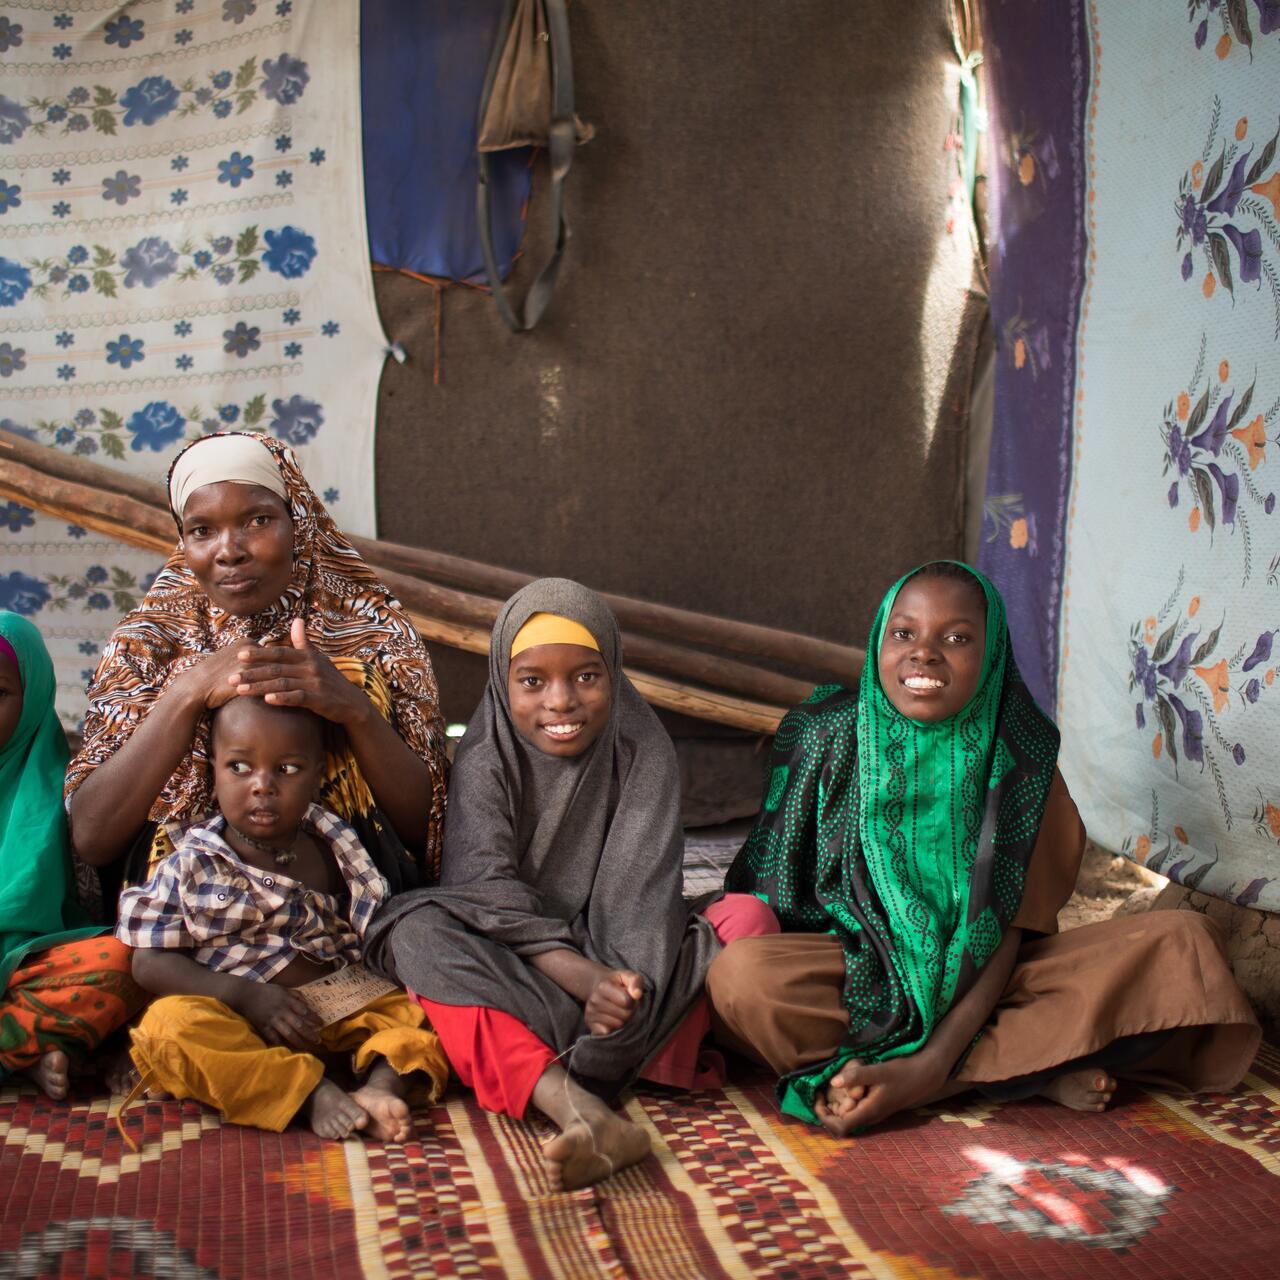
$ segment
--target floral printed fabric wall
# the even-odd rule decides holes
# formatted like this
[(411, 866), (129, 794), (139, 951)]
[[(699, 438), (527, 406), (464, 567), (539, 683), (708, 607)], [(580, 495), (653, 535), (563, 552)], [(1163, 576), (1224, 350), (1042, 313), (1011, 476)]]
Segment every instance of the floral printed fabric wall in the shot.
[[(372, 295), (360, 173), (358, 5), (317, 0), (144, 0), (124, 6), (98, 0), (0, 0), (0, 423), (47, 445), (160, 479), (181, 442), (214, 429), (266, 430), (297, 447), (309, 478), (345, 528), (374, 533), (373, 430), (376, 389), (386, 347)], [(140, 600), (159, 560), (9, 501), (0, 505), (0, 606), (29, 614), (42, 629), (58, 664), (58, 711), (73, 726), (84, 712), (83, 686), (116, 619)]]
[[(1187, 6), (1135, 6), (1124, 0), (1091, 0), (1081, 6), (1086, 45), (1072, 72), (1086, 89), (1081, 172), (1085, 266), (1075, 314), (1049, 322), (1048, 351), (1064, 332), (1070, 342), (1070, 396), (1056, 421), (1025, 423), (1024, 444), (1042, 430), (1062, 431), (1069, 444), (1067, 500), (1057, 509), (1031, 496), (1046, 459), (1023, 449), (1007, 426), (988, 501), (989, 563), (1002, 581), (1025, 593), (1051, 581), (1053, 643), (1032, 643), (1050, 677), (1063, 737), (1062, 768), (1093, 837), (1186, 885), (1244, 904), (1280, 910), (1280, 642), (1280, 287), (1280, 5), (1273, 0), (1192, 0)], [(1001, 385), (1016, 402), (1020, 382), (1040, 372), (1036, 315), (1026, 316), (1026, 332), (1007, 330)], [(1061, 264), (1062, 246), (1046, 240), (1038, 245), (1051, 274)], [(1043, 198), (1074, 204), (1069, 180)], [(991, 39), (998, 41), (1003, 6), (992, 5)]]

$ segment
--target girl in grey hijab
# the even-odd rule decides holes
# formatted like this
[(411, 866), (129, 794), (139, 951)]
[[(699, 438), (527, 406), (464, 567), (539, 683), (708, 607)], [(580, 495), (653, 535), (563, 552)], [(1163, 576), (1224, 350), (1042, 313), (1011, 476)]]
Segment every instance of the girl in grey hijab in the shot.
[[(456, 1072), (488, 1109), (522, 1117), (530, 1101), (563, 1130), (544, 1152), (552, 1188), (583, 1186), (645, 1157), (649, 1136), (607, 1106), (667, 1042), (699, 999), (707, 967), (719, 948), (715, 926), (689, 910), (681, 897), (683, 852), (677, 762), (669, 736), (623, 672), (618, 624), (600, 596), (567, 579), (544, 579), (528, 585), (508, 601), (492, 629), (488, 686), (458, 750), (452, 774), (439, 886), (402, 895), (388, 903), (367, 929), (365, 957), (414, 993), (426, 1009)], [(778, 927), (762, 903), (739, 899), (730, 909), (754, 918), (731, 929), (734, 935)]]

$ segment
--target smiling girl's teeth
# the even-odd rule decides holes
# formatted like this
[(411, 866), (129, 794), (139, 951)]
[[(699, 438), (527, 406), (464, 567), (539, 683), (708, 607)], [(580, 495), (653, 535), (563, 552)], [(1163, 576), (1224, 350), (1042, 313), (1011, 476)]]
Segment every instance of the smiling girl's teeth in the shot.
[(938, 689), (943, 687), (943, 681), (923, 676), (907, 676), (903, 682), (908, 689)]
[(564, 724), (544, 725), (542, 729), (554, 736), (567, 737), (575, 733), (582, 727), (582, 723), (574, 723), (570, 724)]

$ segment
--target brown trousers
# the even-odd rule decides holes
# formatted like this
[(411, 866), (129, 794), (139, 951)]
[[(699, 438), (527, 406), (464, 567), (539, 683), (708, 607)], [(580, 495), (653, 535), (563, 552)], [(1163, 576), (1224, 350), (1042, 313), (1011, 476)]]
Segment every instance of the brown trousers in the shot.
[[(957, 1079), (975, 1084), (1008, 1080), (1038, 1073), (1096, 1052), (1119, 1038), (1157, 1031), (1179, 1031), (1153, 1059), (1116, 1073), (1190, 1091), (1218, 1091), (1235, 1087), (1252, 1061), (1262, 1033), (1227, 964), (1216, 923), (1192, 911), (1163, 911), (1109, 920), (1023, 943), (1008, 983), (980, 1037), (956, 1073)], [(848, 1032), (848, 1017), (840, 1001), (845, 969), (839, 941), (827, 934), (788, 933), (735, 940), (715, 959), (706, 981), (719, 1041), (782, 1074), (833, 1058)]]

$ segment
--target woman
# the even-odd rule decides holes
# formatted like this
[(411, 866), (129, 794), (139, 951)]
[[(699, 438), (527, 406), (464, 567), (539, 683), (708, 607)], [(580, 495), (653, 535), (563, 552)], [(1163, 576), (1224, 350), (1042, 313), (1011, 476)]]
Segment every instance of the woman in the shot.
[(508, 601), (493, 627), (487, 690), (457, 751), (440, 886), (403, 896), (383, 908), (365, 933), (367, 958), (411, 989), (427, 1013), (454, 1068), (486, 1109), (522, 1118), (531, 1102), (563, 1131), (542, 1152), (552, 1189), (582, 1187), (645, 1157), (650, 1147), (645, 1132), (605, 1104), (638, 1075), (688, 1088), (711, 1085), (716, 1066), (697, 1054), (710, 1020), (699, 999), (705, 970), (721, 939), (778, 926), (756, 899), (724, 898), (703, 916), (692, 915), (681, 897), (683, 847), (677, 766), (670, 738), (624, 674), (618, 623), (600, 596), (567, 579), (532, 582)]
[(90, 866), (118, 868), (114, 881), (139, 882), (172, 847), (161, 823), (190, 821), (211, 809), (208, 712), (235, 696), (256, 696), (278, 705), (308, 707), (333, 727), (320, 803), (353, 824), (394, 891), (435, 877), (446, 782), (444, 735), (429, 657), (406, 614), (342, 536), (304, 478), (290, 449), (269, 437), (232, 433), (204, 437), (180, 452), (169, 472), (169, 497), (180, 540), (140, 607), (122, 620), (108, 643), (89, 691), (84, 744), (68, 770), (66, 788), (74, 850)]
[(907, 1109), (972, 1088), (1005, 1100), (1041, 1093), (1078, 1110), (1103, 1110), (1116, 1086), (1111, 1071), (1193, 1090), (1231, 1088), (1249, 1065), (1261, 1032), (1226, 964), (1214, 924), (1196, 913), (1164, 912), (1112, 920), (1056, 935), (1056, 913), (1072, 892), (1085, 839), (1079, 817), (1056, 768), (1058, 731), (1031, 700), (1014, 663), (1001, 599), (990, 581), (966, 566), (940, 561), (909, 574), (888, 592), (873, 624), (867, 666), (857, 692), (826, 686), (784, 720), (777, 734), (762, 817), (728, 874), (727, 888), (759, 894), (780, 917), (783, 934), (734, 942), (712, 965), (707, 984), (723, 1039), (778, 1071), (782, 1109), (844, 1135)]
[(74, 898), (65, 816), (61, 794), (68, 753), (66, 738), (54, 710), (55, 679), (52, 661), (34, 624), (14, 613), (0, 610), (0, 1080), (12, 1072), (26, 1072), (49, 1097), (66, 1097), (69, 1069), (93, 1052), (105, 1036), (122, 1024), (142, 1005), (145, 996), (130, 978), (130, 949), (84, 922)]

